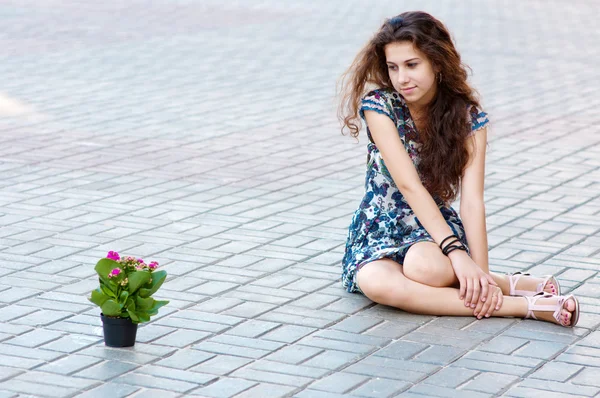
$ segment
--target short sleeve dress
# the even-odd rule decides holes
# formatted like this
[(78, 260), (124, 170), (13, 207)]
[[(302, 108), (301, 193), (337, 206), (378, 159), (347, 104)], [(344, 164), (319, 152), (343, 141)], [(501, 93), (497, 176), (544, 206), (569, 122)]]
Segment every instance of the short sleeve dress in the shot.
[[(421, 224), (397, 187), (385, 165), (379, 151), (373, 141), (367, 125), (367, 134), (369, 139), (367, 168), (365, 182), (365, 194), (358, 208), (354, 214), (349, 228), (342, 265), (342, 283), (347, 292), (360, 292), (356, 280), (357, 270), (366, 263), (388, 257), (401, 264), (409, 248), (414, 244), (421, 241), (434, 241)], [(419, 163), (419, 136), (407, 106), (400, 94), (392, 89), (380, 89), (368, 93), (363, 99), (359, 115), (364, 119), (364, 111), (371, 110), (387, 116), (394, 122), (406, 150), (416, 167)], [(450, 206), (438, 199), (434, 198), (444, 218), (451, 229), (468, 248), (463, 225), (456, 211)], [(486, 126), (488, 122), (487, 114), (473, 107), (470, 111), (473, 132)]]

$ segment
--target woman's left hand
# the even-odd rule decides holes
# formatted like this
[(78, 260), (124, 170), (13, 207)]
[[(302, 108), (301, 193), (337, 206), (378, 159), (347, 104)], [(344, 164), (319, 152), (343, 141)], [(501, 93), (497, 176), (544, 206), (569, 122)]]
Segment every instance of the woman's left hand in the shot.
[(501, 289), (497, 286), (489, 285), (488, 299), (485, 302), (479, 301), (477, 306), (474, 311), (474, 315), (477, 319), (481, 319), (484, 317), (490, 317), (493, 313), (501, 308), (503, 301), (503, 294)]

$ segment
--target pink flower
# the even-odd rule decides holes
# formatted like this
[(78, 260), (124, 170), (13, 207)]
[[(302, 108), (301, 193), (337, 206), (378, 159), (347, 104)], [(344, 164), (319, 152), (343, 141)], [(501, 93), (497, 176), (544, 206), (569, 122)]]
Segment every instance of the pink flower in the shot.
[(139, 258), (138, 257), (137, 262), (141, 264), (145, 264), (143, 259)]
[(154, 268), (155, 270), (158, 266), (158, 262), (154, 261), (153, 261), (149, 263), (148, 267), (153, 270)]
[(117, 268), (116, 268), (112, 270), (109, 275), (109, 279), (111, 277), (115, 277), (119, 275), (120, 275), (121, 271), (121, 269)]
[(115, 261), (119, 261), (120, 260), (120, 256), (117, 252), (113, 251), (109, 251), (106, 257), (107, 258)]

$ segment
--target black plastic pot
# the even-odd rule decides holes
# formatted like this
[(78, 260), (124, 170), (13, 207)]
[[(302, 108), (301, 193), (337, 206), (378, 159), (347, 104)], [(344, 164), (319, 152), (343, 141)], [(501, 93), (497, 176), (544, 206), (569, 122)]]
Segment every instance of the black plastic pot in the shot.
[(105, 345), (111, 347), (129, 347), (134, 346), (136, 338), (138, 324), (133, 324), (129, 318), (117, 318), (107, 317), (101, 314), (101, 318), (103, 323), (103, 328)]

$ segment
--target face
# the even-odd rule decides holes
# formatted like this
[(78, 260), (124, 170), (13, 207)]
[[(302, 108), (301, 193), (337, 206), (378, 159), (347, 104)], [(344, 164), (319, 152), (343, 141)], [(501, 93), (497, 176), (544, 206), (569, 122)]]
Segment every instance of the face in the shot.
[(425, 55), (413, 46), (411, 42), (403, 41), (388, 44), (384, 47), (389, 76), (394, 88), (402, 95), (408, 105), (412, 105), (416, 107), (422, 107), (428, 104), (435, 96), (437, 88), (436, 74), (431, 64)]

